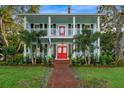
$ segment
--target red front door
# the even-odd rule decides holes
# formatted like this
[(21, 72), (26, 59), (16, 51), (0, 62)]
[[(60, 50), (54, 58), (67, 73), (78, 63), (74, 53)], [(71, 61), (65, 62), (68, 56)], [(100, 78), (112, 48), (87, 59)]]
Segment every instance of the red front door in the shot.
[(57, 48), (57, 58), (60, 59), (67, 59), (67, 46), (63, 45), (59, 45)]
[(59, 32), (60, 36), (64, 36), (65, 34), (65, 26), (59, 26)]

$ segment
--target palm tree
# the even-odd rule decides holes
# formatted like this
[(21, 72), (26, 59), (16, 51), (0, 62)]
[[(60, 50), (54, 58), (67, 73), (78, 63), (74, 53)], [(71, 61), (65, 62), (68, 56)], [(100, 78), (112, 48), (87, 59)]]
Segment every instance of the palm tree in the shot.
[[(12, 33), (16, 33), (22, 31), (23, 31), (23, 18), (18, 16), (17, 15), (17, 14), (30, 13), (39, 13), (40, 6), (38, 5), (28, 5), (30, 6), (22, 5), (18, 6), (6, 5), (1, 5), (0, 8), (0, 18), (1, 16), (0, 20), (1, 18), (0, 22), (1, 20), (0, 25), (1, 25), (0, 28), (1, 33), (3, 37), (4, 45), (7, 46), (9, 45), (9, 42), (7, 38), (9, 33), (7, 32), (11, 31)], [(20, 42), (16, 42), (18, 43)], [(17, 44), (19, 45), (21, 44)], [(16, 46), (18, 47), (20, 46)], [(18, 49), (20, 48), (16, 48)]]
[[(21, 42), (22, 40), (21, 45), (22, 43), (27, 45), (26, 46), (26, 47), (31, 49), (31, 57), (34, 58), (32, 57), (37, 55), (33, 55), (32, 47), (32, 42), (37, 42), (37, 43), (39, 47), (39, 39), (41, 36), (45, 36), (46, 35), (46, 31), (42, 30), (44, 31), (34, 31), (28, 32), (30, 31), (25, 31), (21, 32), (20, 37)], [(32, 64), (35, 64), (37, 62), (34, 62), (33, 58), (32, 60)], [(33, 49), (34, 50), (36, 51), (36, 49)]]
[(90, 30), (82, 30), (82, 33), (76, 37), (75, 42), (78, 47), (79, 45), (78, 49), (82, 51), (83, 54), (84, 52), (84, 56), (86, 64), (90, 64), (91, 60), (91, 49), (93, 45), (93, 44), (97, 39), (100, 35), (100, 33), (96, 32), (97, 33), (92, 33), (92, 31)]

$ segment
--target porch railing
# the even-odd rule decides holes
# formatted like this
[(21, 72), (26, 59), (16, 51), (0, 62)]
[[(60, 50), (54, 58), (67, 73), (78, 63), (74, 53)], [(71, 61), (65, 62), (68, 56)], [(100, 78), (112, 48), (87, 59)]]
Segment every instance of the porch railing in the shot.
[[(60, 36), (60, 33), (58, 29), (56, 28), (51, 28), (51, 31), (50, 36)], [(73, 28), (69, 28), (71, 29), (67, 28), (65, 31), (65, 35), (63, 36), (73, 36)], [(48, 34), (48, 28), (46, 29), (31, 29), (33, 32), (33, 30), (36, 31), (47, 31), (46, 34), (47, 32), (47, 36)], [(74, 34), (80, 34), (81, 33), (80, 29), (76, 28), (75, 27), (76, 32), (75, 30), (76, 33)]]

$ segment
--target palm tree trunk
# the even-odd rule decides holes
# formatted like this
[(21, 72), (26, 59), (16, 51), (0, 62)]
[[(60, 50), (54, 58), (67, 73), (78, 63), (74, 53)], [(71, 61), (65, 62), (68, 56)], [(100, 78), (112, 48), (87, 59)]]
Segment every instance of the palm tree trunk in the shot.
[(2, 19), (4, 18), (1, 18), (1, 30), (4, 42), (7, 47), (8, 45), (8, 41), (6, 37), (5, 28), (5, 24)]
[(22, 43), (20, 42), (16, 51), (17, 52), (20, 50)]

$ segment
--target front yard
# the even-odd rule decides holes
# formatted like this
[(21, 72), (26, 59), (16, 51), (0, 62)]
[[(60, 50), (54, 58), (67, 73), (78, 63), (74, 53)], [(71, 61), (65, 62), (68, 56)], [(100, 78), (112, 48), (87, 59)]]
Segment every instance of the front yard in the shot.
[[(75, 67), (75, 71), (77, 75), (78, 75), (80, 80), (86, 80), (97, 79), (95, 78), (108, 81), (109, 85), (110, 83), (109, 87), (116, 88), (124, 88), (124, 68), (123, 67), (119, 67), (107, 68), (102, 68), (88, 67)], [(97, 84), (99, 82), (94, 81), (93, 82)]]
[(47, 79), (46, 81), (47, 77), (45, 76), (48, 76), (48, 72), (49, 72), (48, 68), (41, 66), (0, 66), (0, 88), (20, 88), (31, 87), (29, 88), (35, 87), (33, 88), (40, 87), (38, 88), (43, 87), (40, 85), (45, 85), (46, 87)]

